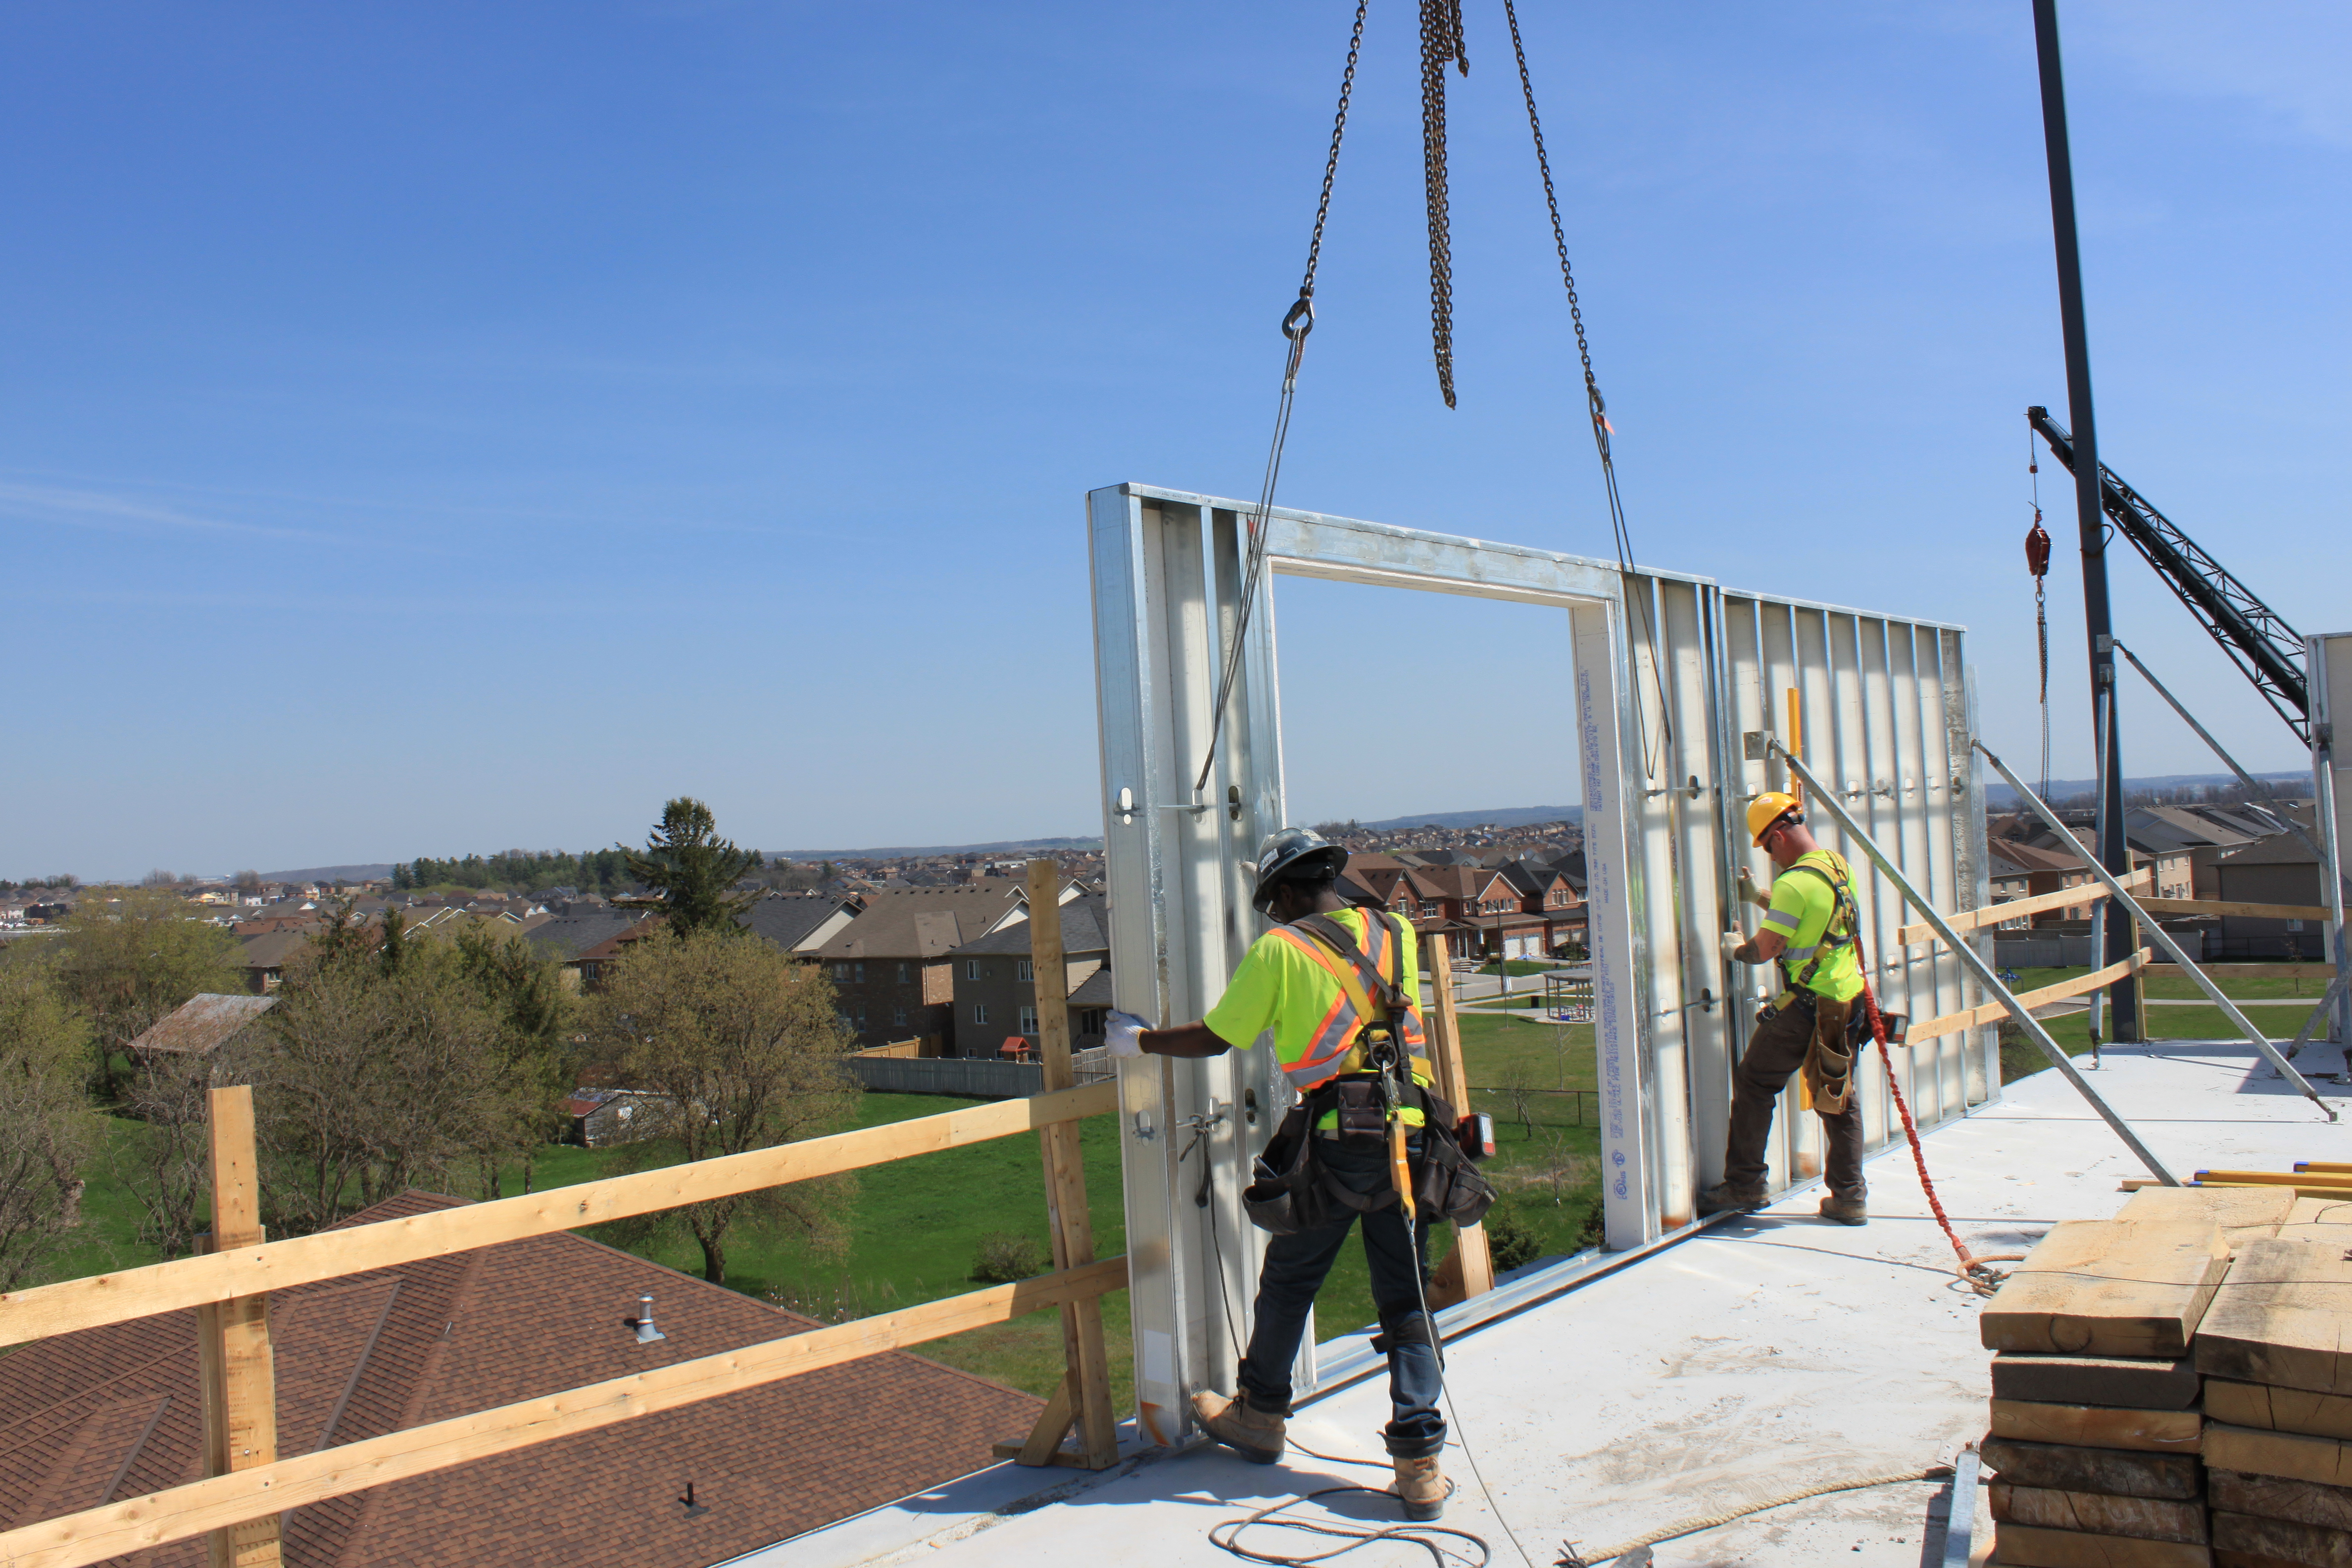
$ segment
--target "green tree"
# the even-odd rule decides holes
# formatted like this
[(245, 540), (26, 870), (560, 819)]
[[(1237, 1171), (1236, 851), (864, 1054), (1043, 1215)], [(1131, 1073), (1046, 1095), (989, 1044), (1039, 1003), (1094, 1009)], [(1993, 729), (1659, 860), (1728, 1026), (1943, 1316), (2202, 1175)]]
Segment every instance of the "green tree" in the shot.
[(93, 1029), (54, 984), (54, 973), (43, 963), (0, 965), (0, 1291), (13, 1290), (32, 1274), (63, 1235), (79, 1225), (85, 1168), (98, 1146), (100, 1123), (82, 1085)]
[(478, 1153), (483, 1199), (500, 1197), (500, 1173), (507, 1157), (520, 1152), (522, 1190), (530, 1191), (536, 1153), (541, 1145), (557, 1141), (562, 1128), (561, 1102), (572, 1086), (565, 1049), (573, 1001), (561, 984), (560, 965), (516, 936), (497, 936), (477, 927), (460, 931), (456, 945), (459, 967), (499, 1022), (496, 1043), (500, 1057), (499, 1094), (505, 1120), (485, 1123), (486, 1141)]
[(57, 975), (66, 996), (79, 1006), (97, 1026), (95, 1074), (102, 1099), (112, 1100), (117, 1088), (116, 1057), (136, 1037), (195, 994), (233, 993), (246, 989), (234, 960), (239, 945), (232, 932), (198, 919), (185, 900), (157, 889), (126, 889), (117, 898), (85, 897), (70, 918)]
[(688, 796), (668, 801), (643, 854), (629, 852), (626, 864), (629, 874), (659, 895), (670, 929), (679, 932), (709, 931), (730, 932), (736, 930), (735, 916), (757, 900), (757, 892), (736, 893), (732, 887), (748, 871), (764, 864), (760, 852), (741, 850), (717, 834), (714, 816), (704, 804)]
[[(591, 1044), (620, 1067), (625, 1084), (650, 1095), (656, 1136), (625, 1148), (625, 1162), (644, 1168), (677, 1160), (698, 1161), (767, 1148), (831, 1131), (851, 1110), (858, 1091), (840, 1064), (845, 1040), (835, 1018), (834, 988), (815, 966), (801, 963), (765, 942), (738, 941), (714, 931), (670, 931), (633, 944), (591, 1002)], [(701, 1247), (708, 1280), (725, 1283), (728, 1241), (740, 1228), (793, 1230), (820, 1250), (836, 1250), (846, 1242), (842, 1217), (855, 1187), (845, 1175), (744, 1194), (674, 1209), (637, 1226), (642, 1232), (683, 1231)]]

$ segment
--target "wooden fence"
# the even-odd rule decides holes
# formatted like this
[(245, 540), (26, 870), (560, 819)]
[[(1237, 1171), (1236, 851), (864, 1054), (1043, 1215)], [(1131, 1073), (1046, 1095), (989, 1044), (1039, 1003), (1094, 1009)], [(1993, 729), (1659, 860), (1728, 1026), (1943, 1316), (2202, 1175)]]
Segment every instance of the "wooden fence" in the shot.
[[(179, 1310), (198, 1310), (207, 1479), (0, 1532), (0, 1563), (11, 1568), (73, 1568), (207, 1534), (215, 1568), (266, 1568), (279, 1562), (278, 1518), (290, 1509), (1060, 1306), (1066, 1375), (1034, 1432), (1008, 1450), (1024, 1462), (1106, 1468), (1117, 1456), (1099, 1298), (1127, 1283), (1125, 1258), (1095, 1259), (1076, 1121), (1118, 1109), (1115, 1082), (1072, 1087), (1066, 1000), (1041, 987), (1037, 995), (1045, 1093), (711, 1160), (270, 1243), (260, 1233), (249, 1088), (212, 1091), (213, 1208), (218, 1247), (202, 1256), (0, 1295), (0, 1346)], [(566, 1230), (1034, 1131), (1040, 1134), (1055, 1272), (289, 1458), (278, 1457), (268, 1291)], [(1062, 973), (1056, 865), (1042, 860), (1030, 865), (1032, 941), (1036, 973)], [(1061, 1447), (1075, 1422), (1079, 1446)]]

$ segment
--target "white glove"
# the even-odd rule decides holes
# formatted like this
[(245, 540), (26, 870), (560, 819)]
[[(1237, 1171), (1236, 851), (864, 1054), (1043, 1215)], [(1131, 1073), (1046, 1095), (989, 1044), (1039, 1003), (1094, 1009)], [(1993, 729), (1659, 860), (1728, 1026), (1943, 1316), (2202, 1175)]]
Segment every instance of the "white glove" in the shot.
[(1735, 951), (1748, 940), (1743, 931), (1737, 928), (1721, 932), (1720, 944), (1722, 955), (1727, 964), (1735, 962)]
[(1109, 1014), (1107, 1023), (1106, 1038), (1108, 1054), (1115, 1058), (1140, 1058), (1144, 1053), (1139, 1042), (1139, 1035), (1151, 1026), (1144, 1020), (1131, 1014), (1114, 1010)]

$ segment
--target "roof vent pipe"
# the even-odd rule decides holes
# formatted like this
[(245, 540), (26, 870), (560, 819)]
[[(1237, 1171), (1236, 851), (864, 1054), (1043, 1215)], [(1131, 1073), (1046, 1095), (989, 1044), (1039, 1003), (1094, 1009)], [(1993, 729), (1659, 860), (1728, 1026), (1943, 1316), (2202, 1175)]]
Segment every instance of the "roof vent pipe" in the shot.
[(640, 1312), (635, 1322), (636, 1342), (641, 1344), (663, 1341), (667, 1337), (656, 1327), (653, 1317), (653, 1298), (649, 1293), (640, 1297)]

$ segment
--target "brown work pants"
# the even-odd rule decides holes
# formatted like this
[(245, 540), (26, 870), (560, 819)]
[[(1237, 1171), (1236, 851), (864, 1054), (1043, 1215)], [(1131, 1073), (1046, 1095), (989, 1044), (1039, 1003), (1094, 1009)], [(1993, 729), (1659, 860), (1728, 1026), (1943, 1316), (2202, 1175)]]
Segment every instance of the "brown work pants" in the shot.
[[(1858, 1002), (1838, 1003), (1800, 993), (1789, 1005), (1759, 1022), (1736, 1070), (1725, 1167), (1727, 1184), (1735, 1190), (1762, 1188), (1766, 1178), (1766, 1152), (1776, 1100), (1790, 1078), (1803, 1067), (1817, 1026), (1842, 1049), (1848, 1016)], [(1864, 1133), (1858, 1092), (1850, 1096), (1843, 1112), (1822, 1116), (1826, 1147), (1825, 1175), (1831, 1193), (1841, 1199), (1860, 1200), (1867, 1193), (1863, 1173)]]

